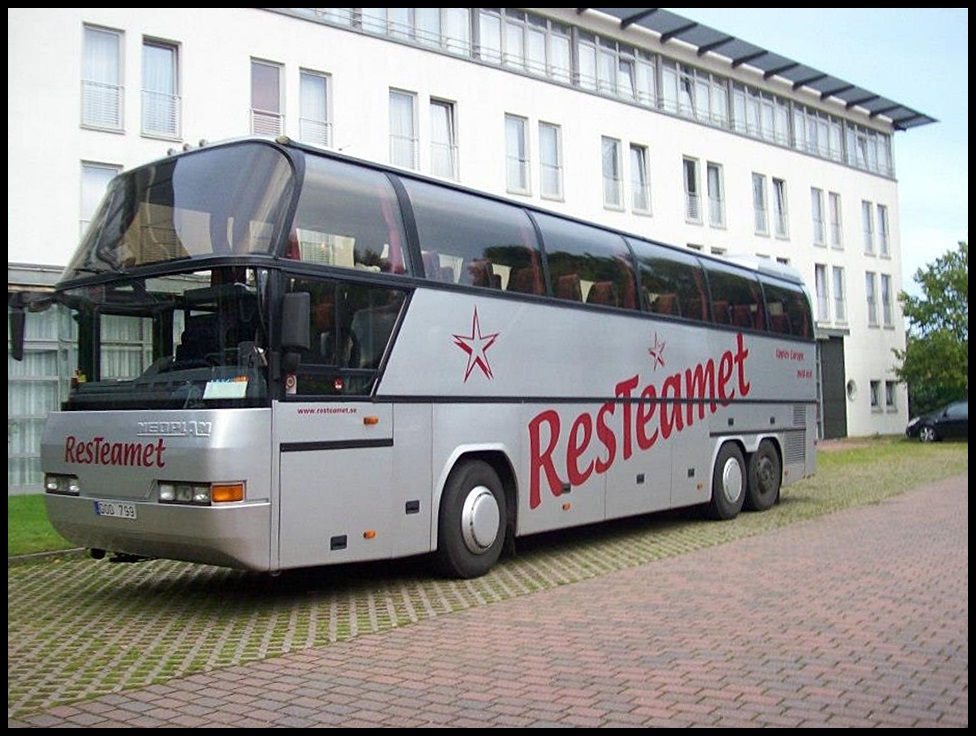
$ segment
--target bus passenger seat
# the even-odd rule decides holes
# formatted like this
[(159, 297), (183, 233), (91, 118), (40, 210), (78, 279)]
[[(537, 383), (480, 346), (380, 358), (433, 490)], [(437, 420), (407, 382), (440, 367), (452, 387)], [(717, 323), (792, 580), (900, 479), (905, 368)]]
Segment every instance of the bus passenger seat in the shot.
[(619, 306), (619, 301), (617, 296), (615, 284), (611, 281), (601, 281), (593, 284), (587, 296), (587, 303), (614, 307)]
[(676, 293), (665, 293), (658, 296), (653, 305), (653, 311), (660, 314), (675, 315), (681, 314), (680, 312)]
[(566, 274), (558, 278), (555, 288), (555, 296), (560, 299), (582, 302), (582, 291), (580, 279), (578, 274)]
[(730, 324), (731, 321), (728, 301), (722, 300), (717, 300), (713, 302), (713, 322), (721, 324)]
[(486, 259), (478, 259), (471, 262), (468, 267), (468, 272), (470, 279), (469, 283), (474, 286), (487, 287), (492, 287), (492, 269), (491, 262)]
[(531, 294), (542, 294), (541, 286), (537, 277), (536, 269), (532, 266), (525, 266), (521, 268), (514, 269), (509, 279), (507, 290), (513, 292)]
[(732, 315), (733, 323), (737, 326), (751, 328), (754, 326), (750, 307), (749, 305), (734, 305), (732, 308)]

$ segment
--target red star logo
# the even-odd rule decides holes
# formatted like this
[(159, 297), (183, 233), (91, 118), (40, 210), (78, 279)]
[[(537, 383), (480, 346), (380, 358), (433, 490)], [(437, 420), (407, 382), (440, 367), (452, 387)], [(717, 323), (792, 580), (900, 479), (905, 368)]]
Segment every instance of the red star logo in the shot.
[(483, 335), (481, 331), (477, 308), (475, 307), (473, 315), (471, 334), (467, 336), (454, 334), (454, 343), (469, 355), (464, 376), (465, 383), (476, 365), (483, 373), (489, 380), (493, 378), (492, 371), (487, 359), (486, 352), (497, 340), (499, 333)]
[(654, 340), (654, 346), (648, 349), (648, 352), (653, 360), (654, 369), (656, 370), (658, 366), (663, 368), (665, 364), (663, 355), (666, 344), (664, 341), (660, 340), (658, 335), (655, 331)]

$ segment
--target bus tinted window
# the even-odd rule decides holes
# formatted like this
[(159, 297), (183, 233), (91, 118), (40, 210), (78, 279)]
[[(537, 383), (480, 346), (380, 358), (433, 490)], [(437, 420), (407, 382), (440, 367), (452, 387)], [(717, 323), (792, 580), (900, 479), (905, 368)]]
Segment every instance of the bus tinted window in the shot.
[(387, 348), (405, 299), (405, 291), (380, 286), (352, 283), (327, 279), (294, 279), (289, 291), (310, 293), (310, 348), (302, 356), (297, 388), (298, 394), (361, 395), (370, 393), (379, 366)]
[(366, 168), (315, 156), (307, 156), (305, 177), (288, 251), (289, 257), (319, 264), (397, 274), (408, 273), (408, 259), (404, 259), (405, 237), (396, 195), (386, 175)]
[(773, 332), (807, 338), (811, 337), (812, 320), (811, 307), (807, 296), (799, 287), (795, 287), (772, 283), (766, 279), (762, 279), (768, 317), (769, 330)]
[(712, 319), (715, 323), (731, 325), (739, 328), (765, 330), (765, 315), (759, 282), (755, 276), (746, 272), (712, 262), (707, 262), (705, 267), (711, 295)]
[(543, 293), (540, 262), (534, 229), (527, 215), (518, 207), (419, 181), (404, 178), (403, 182), (414, 210), (426, 278), (437, 281), (536, 294)]
[(629, 239), (636, 256), (640, 273), (640, 284), (647, 307), (651, 312), (701, 321), (708, 320), (708, 304), (704, 274), (697, 257), (644, 241)]
[(640, 309), (636, 294), (636, 282), (632, 266), (630, 253), (623, 238), (609, 232), (537, 212), (534, 216), (539, 226), (546, 254), (553, 296), (560, 299), (627, 309)]

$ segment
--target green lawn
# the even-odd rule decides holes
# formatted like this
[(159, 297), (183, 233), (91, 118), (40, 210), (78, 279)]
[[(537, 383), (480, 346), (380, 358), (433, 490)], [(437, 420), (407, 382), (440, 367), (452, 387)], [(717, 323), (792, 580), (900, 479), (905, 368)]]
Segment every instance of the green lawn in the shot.
[(8, 496), (8, 557), (44, 552), (72, 549), (73, 545), (59, 535), (52, 527), (47, 518), (43, 494)]

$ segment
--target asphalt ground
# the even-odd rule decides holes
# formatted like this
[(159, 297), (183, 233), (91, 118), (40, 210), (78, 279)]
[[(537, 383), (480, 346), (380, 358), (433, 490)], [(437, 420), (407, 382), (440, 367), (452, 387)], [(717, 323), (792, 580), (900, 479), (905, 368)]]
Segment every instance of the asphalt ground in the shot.
[(647, 727), (651, 726), (800, 727), (968, 727), (968, 475), (955, 476), (881, 496), (876, 502), (803, 518), (804, 493), (785, 489), (783, 502), (764, 514), (743, 514), (733, 522), (713, 523), (669, 513), (536, 539), (483, 578), (470, 582), (438, 579), (418, 560), (284, 574), (274, 579), (168, 561), (114, 565), (69, 555), (8, 567), (8, 727)]

